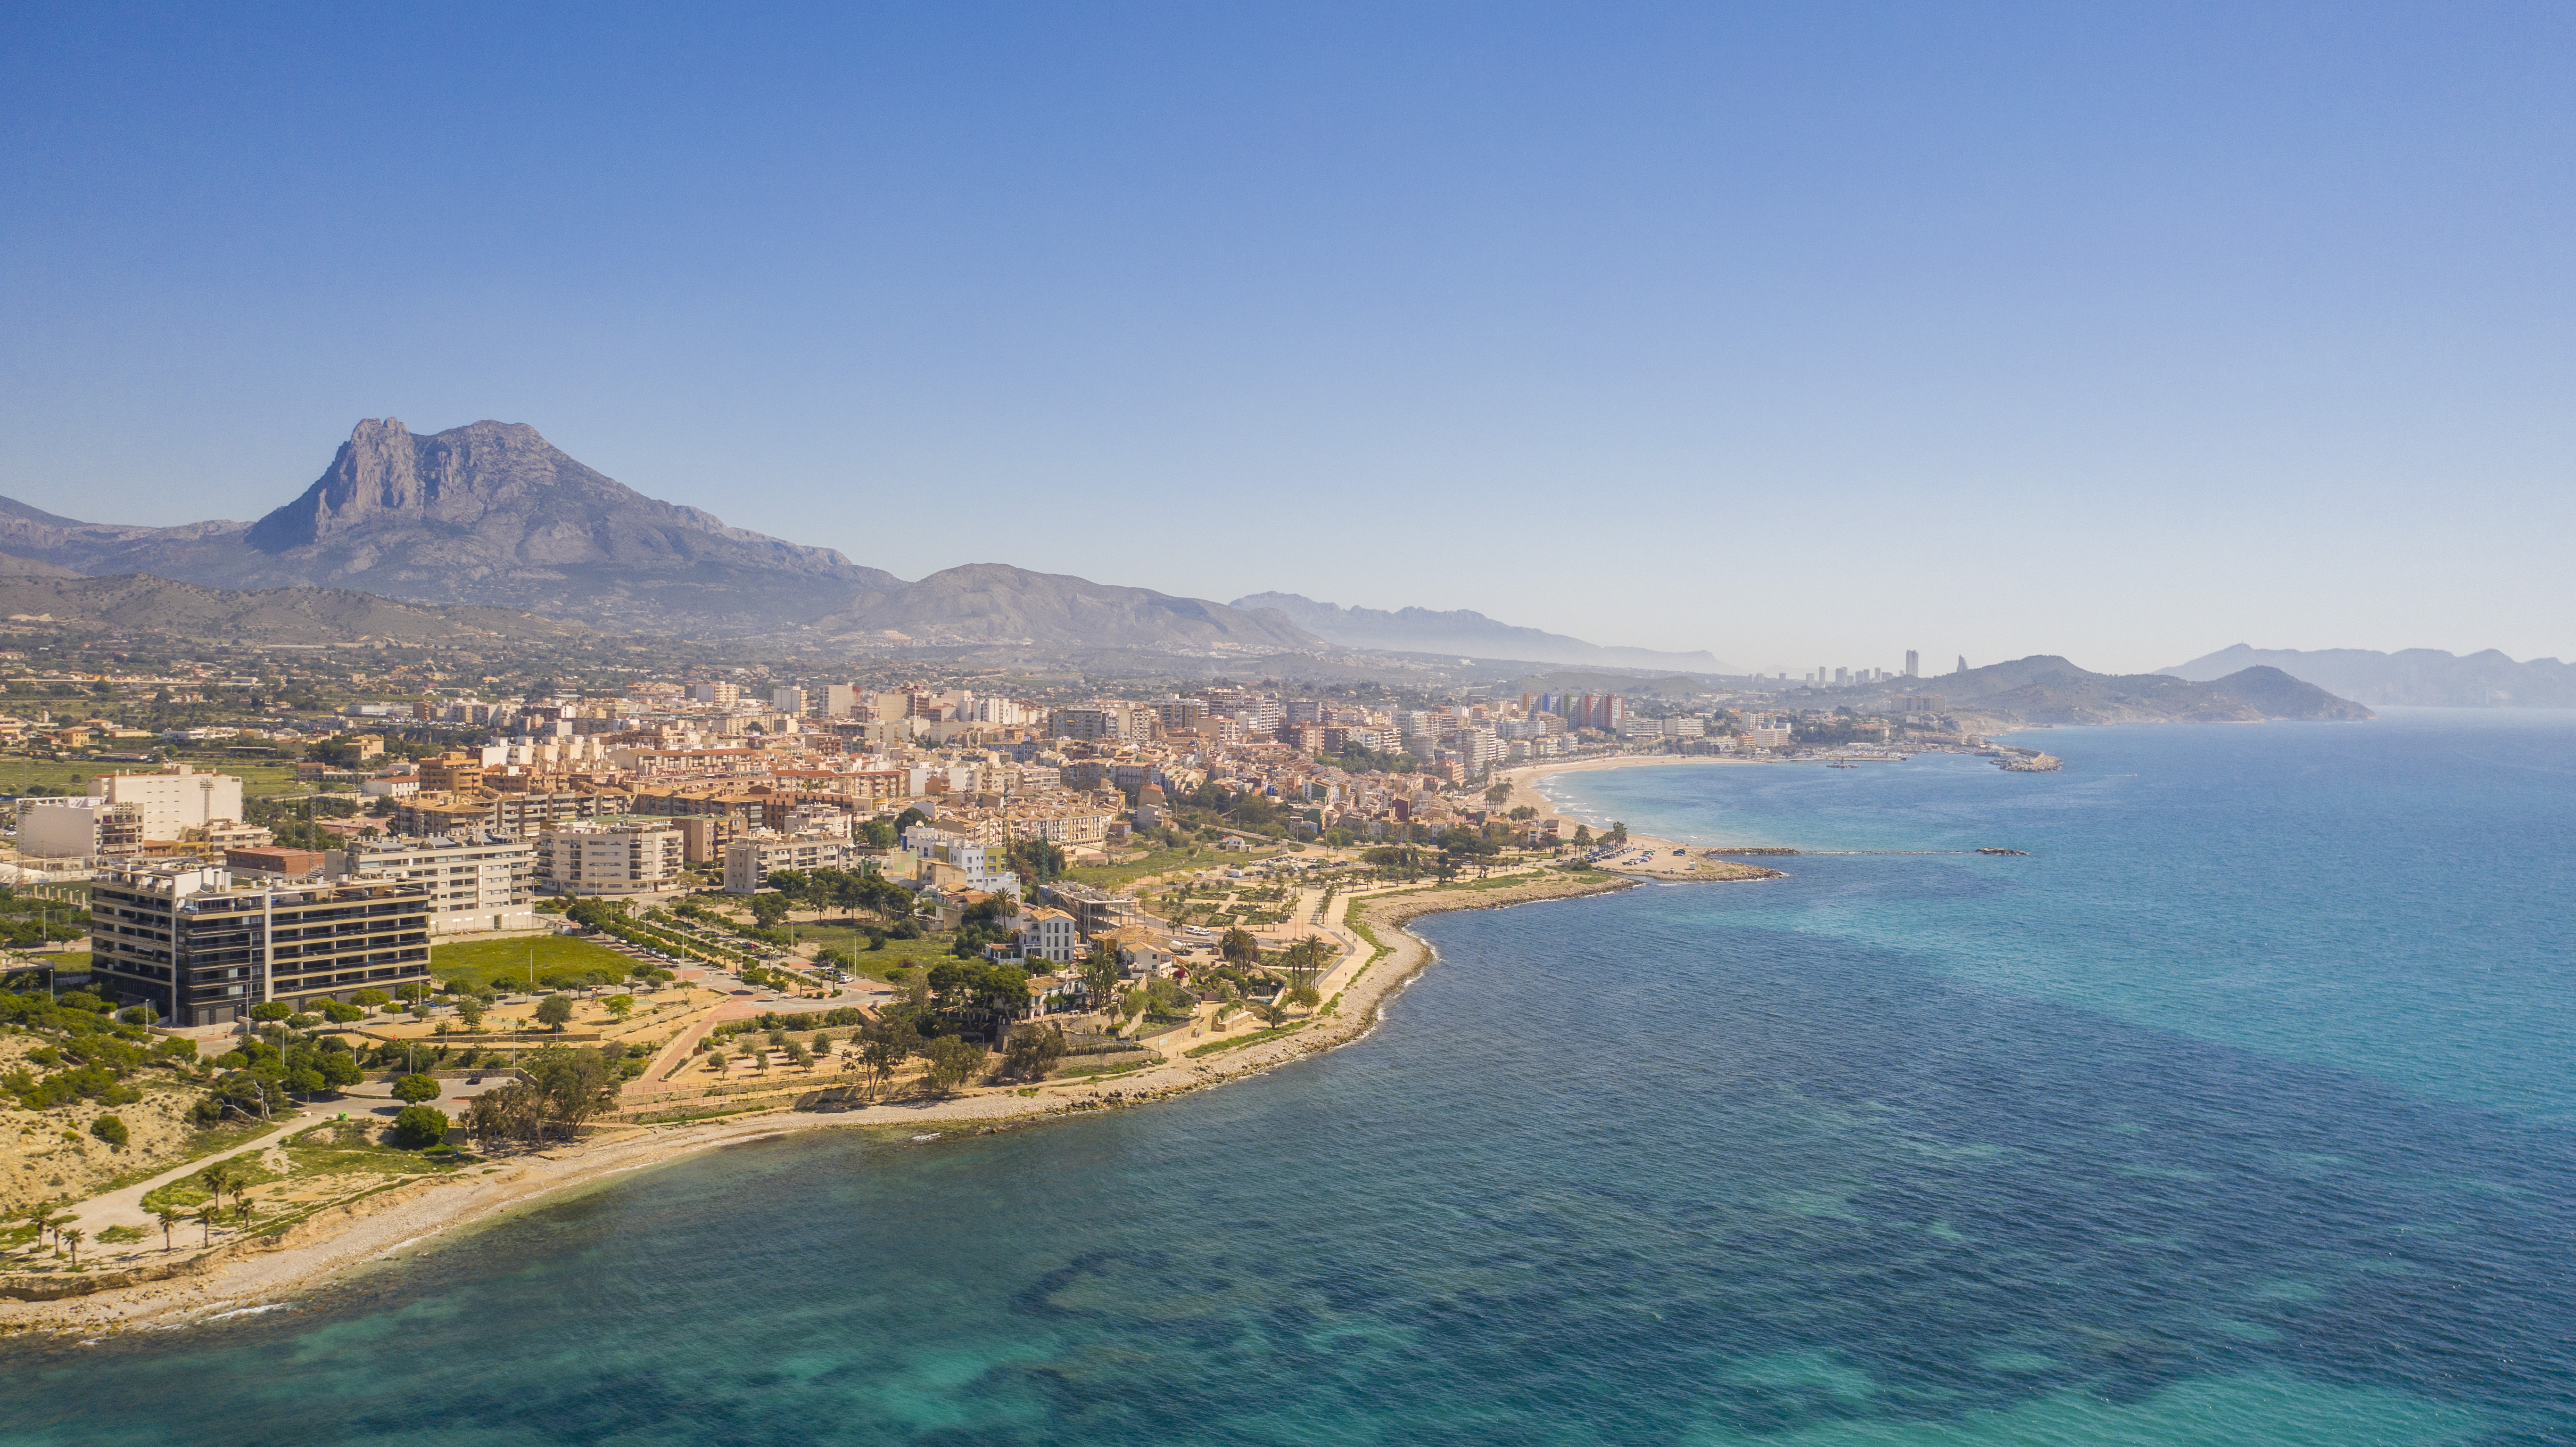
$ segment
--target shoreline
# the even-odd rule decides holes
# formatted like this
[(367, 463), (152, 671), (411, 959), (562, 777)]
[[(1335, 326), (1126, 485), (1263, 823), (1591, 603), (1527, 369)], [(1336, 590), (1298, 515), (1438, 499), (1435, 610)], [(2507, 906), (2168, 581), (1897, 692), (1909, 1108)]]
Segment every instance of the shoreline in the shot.
[(719, 1122), (615, 1127), (583, 1142), (489, 1158), (483, 1171), (422, 1178), (300, 1222), (277, 1237), (252, 1237), (136, 1269), (134, 1282), (47, 1300), (0, 1299), (0, 1335), (49, 1331), (95, 1337), (121, 1331), (177, 1329), (284, 1304), (295, 1293), (341, 1283), (378, 1264), (441, 1247), (471, 1228), (495, 1223), (513, 1211), (701, 1152), (819, 1128), (914, 1128), (931, 1135), (982, 1134), (1103, 1110), (1136, 1107), (1236, 1080), (1363, 1039), (1377, 1028), (1386, 1001), (1436, 960), (1436, 951), (1407, 925), (1427, 915), (1621, 891), (1635, 886), (1637, 870), (1609, 878), (1536, 877), (1511, 885), (1410, 887), (1350, 896), (1341, 916), (1358, 947), (1324, 1009), (1295, 1032), (1200, 1059), (1179, 1055), (1108, 1082), (1049, 1083), (1024, 1096), (1008, 1086), (939, 1100), (820, 1112), (775, 1107)]

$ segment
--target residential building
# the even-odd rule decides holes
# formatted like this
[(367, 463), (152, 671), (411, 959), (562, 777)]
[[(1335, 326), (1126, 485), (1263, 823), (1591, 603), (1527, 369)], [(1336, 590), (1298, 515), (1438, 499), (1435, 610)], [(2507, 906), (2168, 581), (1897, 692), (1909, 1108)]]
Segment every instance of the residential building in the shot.
[(849, 840), (825, 835), (783, 836), (764, 831), (732, 839), (724, 848), (724, 892), (748, 896), (765, 887), (771, 874), (779, 870), (849, 869), (854, 861)]
[(1062, 910), (1041, 906), (1024, 910), (1016, 921), (1019, 952), (1024, 959), (1040, 959), (1058, 964), (1070, 964), (1078, 958), (1082, 949), (1080, 934), (1074, 915)]
[(671, 819), (609, 816), (552, 829), (537, 840), (535, 883), (539, 892), (586, 895), (628, 894), (658, 891), (675, 884), (685, 863), (683, 843), (678, 829)]
[(485, 764), (479, 756), (460, 752), (450, 752), (435, 758), (422, 760), (418, 767), (419, 788), (424, 792), (468, 793), (481, 789), (484, 784)]
[(22, 855), (52, 859), (90, 859), (125, 856), (139, 852), (146, 836), (142, 808), (133, 804), (113, 804), (99, 797), (31, 798), (18, 800), (17, 841)]
[(485, 831), (458, 835), (357, 842), (344, 849), (330, 851), (323, 867), (333, 875), (419, 881), (430, 890), (430, 929), (436, 934), (536, 928), (533, 904), (535, 845), (512, 833)]
[(942, 889), (962, 888), (1017, 896), (1022, 888), (1017, 874), (1006, 867), (997, 867), (985, 844), (928, 824), (915, 824), (903, 836), (904, 847), (921, 858), (925, 884)]
[(253, 882), (191, 861), (168, 865), (123, 867), (103, 873), (91, 882), (92, 987), (116, 1004), (150, 1004), (163, 1020), (190, 1027), (245, 1019), (251, 1006), (275, 999), (299, 1008), (364, 989), (392, 990), (429, 976), (428, 889), (420, 883), (367, 879), (322, 884)]
[(139, 812), (144, 839), (177, 840), (188, 827), (202, 828), (216, 820), (239, 821), (243, 816), (241, 779), (218, 773), (199, 773), (186, 763), (173, 763), (154, 773), (121, 773), (99, 776), (89, 781), (88, 796), (112, 804), (132, 805)]

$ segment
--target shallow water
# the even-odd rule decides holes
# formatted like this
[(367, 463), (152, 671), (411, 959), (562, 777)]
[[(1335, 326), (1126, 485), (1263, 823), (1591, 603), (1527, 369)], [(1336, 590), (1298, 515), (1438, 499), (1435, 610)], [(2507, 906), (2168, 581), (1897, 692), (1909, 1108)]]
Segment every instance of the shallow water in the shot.
[(526, 1215), (284, 1312), (88, 1348), (19, 1349), (0, 1370), (0, 1441), (99, 1442), (2310, 1443), (2576, 1441), (2576, 1299), (2567, 825), (2576, 821), (2576, 722), (2551, 716), (2417, 715), (2366, 726), (2057, 731), (2065, 773), (2031, 776), (1929, 757), (1897, 768), (1637, 770), (1561, 777), (1551, 788), (1644, 831), (1815, 847), (2024, 847), (2032, 857), (1802, 857), (1770, 884), (1671, 887), (1424, 921), (1443, 961), (1392, 1002), (1386, 1028), (1335, 1054), (1151, 1109), (929, 1144), (830, 1131), (698, 1157)]

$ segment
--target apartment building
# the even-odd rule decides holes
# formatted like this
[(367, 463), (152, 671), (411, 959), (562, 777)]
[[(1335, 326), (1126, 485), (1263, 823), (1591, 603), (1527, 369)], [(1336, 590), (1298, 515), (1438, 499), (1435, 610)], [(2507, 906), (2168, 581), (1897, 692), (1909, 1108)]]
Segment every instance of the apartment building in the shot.
[(942, 888), (961, 888), (1018, 896), (1022, 885), (1016, 873), (1005, 867), (997, 867), (984, 843), (926, 824), (916, 824), (904, 833), (903, 846), (922, 860), (927, 882)]
[(74, 798), (33, 798), (18, 800), (17, 835), (19, 851), (26, 856), (54, 859), (90, 859), (138, 854), (146, 836), (142, 809), (132, 804), (113, 804), (102, 798), (78, 797)]
[(328, 851), (322, 866), (331, 875), (418, 881), (429, 888), (431, 930), (435, 935), (537, 927), (533, 904), (535, 845), (515, 834), (487, 831), (454, 837), (405, 838), (356, 842), (346, 849)]
[(1075, 918), (1066, 911), (1041, 906), (1022, 911), (1017, 922), (1017, 943), (1023, 960), (1042, 960), (1060, 965), (1073, 963), (1082, 952), (1082, 942)]
[(676, 824), (669, 819), (616, 816), (571, 824), (541, 835), (536, 844), (535, 886), (540, 893), (599, 895), (645, 893), (675, 885), (685, 864), (684, 844)]
[(724, 892), (748, 896), (766, 886), (771, 874), (779, 870), (849, 869), (856, 860), (849, 839), (820, 833), (790, 836), (764, 832), (731, 839), (724, 849)]
[(187, 828), (202, 828), (216, 821), (237, 821), (243, 818), (242, 780), (218, 773), (199, 773), (186, 763), (173, 763), (154, 773), (115, 773), (90, 779), (88, 795), (109, 805), (131, 805), (140, 816), (144, 839), (179, 840)]
[(241, 1021), (256, 1004), (281, 999), (300, 1009), (363, 989), (391, 990), (429, 976), (429, 889), (423, 882), (366, 879), (318, 884), (238, 881), (228, 869), (188, 863), (124, 867), (104, 872), (91, 884), (92, 987), (118, 1004), (150, 1004), (166, 1022), (191, 1026)]

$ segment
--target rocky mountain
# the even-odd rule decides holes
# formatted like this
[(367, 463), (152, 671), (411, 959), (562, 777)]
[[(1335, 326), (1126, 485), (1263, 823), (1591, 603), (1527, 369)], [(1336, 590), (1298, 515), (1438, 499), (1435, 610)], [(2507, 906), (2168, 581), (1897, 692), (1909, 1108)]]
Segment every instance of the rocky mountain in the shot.
[(2576, 667), (2551, 657), (2519, 662), (2494, 649), (2463, 656), (2432, 648), (2390, 652), (2354, 649), (2313, 650), (2258, 650), (2243, 643), (2161, 671), (2183, 679), (2211, 680), (2254, 666), (2264, 666), (2364, 703), (2397, 706), (2501, 707), (2576, 707)]
[(1983, 715), (2005, 722), (2088, 724), (2147, 722), (2255, 722), (2267, 720), (2354, 720), (2374, 717), (2369, 710), (2269, 668), (2252, 668), (2209, 682), (2192, 682), (2166, 674), (2106, 675), (2089, 672), (2056, 655), (2041, 655), (1921, 681), (1921, 692), (1941, 694), (1951, 712)]
[(148, 574), (221, 589), (339, 588), (437, 604), (479, 604), (552, 616), (615, 632), (766, 634), (812, 629), (883, 642), (889, 629), (918, 641), (1023, 640), (1043, 646), (1314, 647), (1319, 641), (1275, 616), (1259, 617), (1218, 604), (993, 565), (956, 569), (913, 584), (824, 548), (804, 546), (727, 525), (706, 511), (645, 497), (555, 448), (530, 426), (484, 421), (421, 437), (389, 418), (361, 421), (327, 468), (301, 495), (253, 523), (212, 521), (162, 529), (81, 522), (0, 498), (0, 551), (89, 575)]
[(482, 606), (429, 607), (404, 604), (362, 592), (308, 587), (239, 593), (140, 574), (87, 578), (13, 558), (0, 560), (0, 620), (15, 626), (44, 625), (65, 631), (163, 635), (171, 638), (250, 644), (364, 643), (380, 639), (397, 642), (449, 642), (573, 638), (586, 635), (585, 629), (532, 615)]
[(1272, 609), (1247, 609), (1136, 588), (1102, 585), (1074, 576), (1037, 574), (995, 563), (952, 568), (893, 591), (869, 597), (814, 624), (840, 641), (863, 642), (871, 639), (941, 644), (1078, 642), (1092, 647), (1147, 647), (1236, 648), (1269, 651), (1316, 648), (1324, 642)]
[(1704, 651), (1676, 652), (1599, 645), (1529, 627), (1506, 624), (1470, 610), (1435, 611), (1411, 606), (1394, 611), (1340, 606), (1290, 593), (1268, 592), (1236, 599), (1232, 606), (1240, 610), (1275, 609), (1294, 624), (1332, 643), (1347, 647), (1444, 654), (1523, 661), (1636, 668), (1662, 668), (1724, 674), (1743, 672)]

